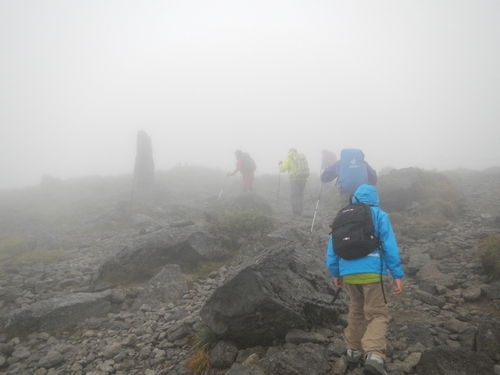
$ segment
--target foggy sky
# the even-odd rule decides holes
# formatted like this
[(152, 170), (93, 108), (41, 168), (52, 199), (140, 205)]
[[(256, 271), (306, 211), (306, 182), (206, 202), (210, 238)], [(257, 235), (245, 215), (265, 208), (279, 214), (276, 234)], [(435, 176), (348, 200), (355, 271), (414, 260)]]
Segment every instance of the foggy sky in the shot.
[(320, 168), (320, 151), (354, 147), (363, 149), (368, 162), (377, 170), (387, 166), (398, 168), (413, 166), (429, 169), (454, 169), (458, 166), (482, 170), (500, 163), (500, 0), (343, 1), (327, 0), (305, 1), (282, 0), (195, 1), (183, 0), (159, 1), (46, 1), (5, 0), (0, 2), (0, 189), (37, 185), (43, 173), (64, 179), (88, 175), (117, 175), (133, 172), (137, 131), (144, 130), (152, 139), (156, 170), (168, 170), (178, 163), (234, 170), (236, 148), (250, 153), (258, 163), (257, 173), (277, 173), (277, 162), (284, 159), (290, 146), (305, 153), (313, 170)]

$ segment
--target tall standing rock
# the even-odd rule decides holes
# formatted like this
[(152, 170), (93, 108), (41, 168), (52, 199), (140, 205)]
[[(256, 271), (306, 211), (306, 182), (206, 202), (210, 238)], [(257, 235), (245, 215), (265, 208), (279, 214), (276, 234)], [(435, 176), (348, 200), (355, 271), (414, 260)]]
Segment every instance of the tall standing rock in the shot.
[(142, 189), (146, 190), (154, 187), (155, 180), (154, 169), (154, 164), (151, 139), (144, 130), (140, 130), (137, 135), (137, 151), (134, 172), (134, 187), (137, 189)]

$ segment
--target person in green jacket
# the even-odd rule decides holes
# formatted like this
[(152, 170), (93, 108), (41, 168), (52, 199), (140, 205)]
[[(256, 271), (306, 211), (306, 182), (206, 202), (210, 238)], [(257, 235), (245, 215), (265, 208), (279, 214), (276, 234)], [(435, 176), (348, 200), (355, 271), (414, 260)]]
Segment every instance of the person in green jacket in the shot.
[(280, 172), (288, 172), (291, 191), (290, 198), (290, 202), (293, 212), (297, 216), (301, 216), (303, 207), (303, 199), (304, 191), (306, 186), (307, 178), (309, 175), (309, 169), (307, 161), (304, 154), (298, 153), (295, 148), (290, 148), (288, 155), (284, 162), (282, 161), (278, 162)]

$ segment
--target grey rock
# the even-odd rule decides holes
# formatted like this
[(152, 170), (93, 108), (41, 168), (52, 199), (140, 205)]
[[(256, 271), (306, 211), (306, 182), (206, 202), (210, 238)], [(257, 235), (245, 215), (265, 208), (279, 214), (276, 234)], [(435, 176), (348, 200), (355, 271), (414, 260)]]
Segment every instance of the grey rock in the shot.
[(303, 330), (293, 329), (287, 333), (285, 337), (285, 341), (295, 344), (307, 343), (308, 342), (319, 344), (323, 344), (329, 341), (324, 336), (318, 333), (314, 332), (307, 332)]
[(446, 245), (442, 243), (438, 243), (436, 244), (435, 244), (433, 249), (429, 252), (430, 257), (435, 260), (441, 260), (446, 259), (452, 256), (453, 252), (450, 246)]
[(64, 361), (64, 358), (62, 354), (54, 350), (50, 350), (48, 354), (40, 359), (37, 364), (37, 367), (50, 368), (51, 368), (60, 364)]
[(225, 372), (224, 375), (265, 375), (263, 371), (260, 367), (256, 366), (248, 366), (236, 363), (233, 363), (229, 371)]
[(442, 308), (445, 304), (446, 302), (442, 298), (435, 296), (432, 295), (424, 291), (418, 289), (414, 291), (414, 297), (419, 300), (430, 305), (437, 306)]
[(154, 308), (158, 307), (162, 303), (174, 302), (181, 298), (184, 294), (188, 292), (187, 283), (179, 265), (174, 264), (170, 265), (166, 265), (157, 275), (152, 278), (144, 289), (139, 295), (132, 306), (132, 310), (138, 310), (144, 303)]
[(482, 287), (485, 293), (487, 298), (491, 300), (499, 300), (500, 298), (500, 280), (489, 285), (486, 285)]
[(421, 343), (424, 347), (428, 348), (434, 346), (434, 339), (429, 327), (427, 323), (423, 321), (418, 320), (407, 326), (408, 328), (405, 335), (409, 338), (410, 343)]
[(500, 361), (500, 321), (496, 320), (484, 320), (479, 323), (476, 338), (476, 348), (478, 352), (484, 353), (494, 360)]
[(296, 348), (283, 350), (275, 353), (260, 360), (259, 365), (263, 368), (264, 372), (277, 375), (301, 375), (305, 374), (312, 375), (326, 375), (330, 373), (331, 367), (329, 363), (325, 358), (323, 354), (324, 350), (322, 346), (311, 344), (307, 345), (302, 345)]
[(164, 228), (149, 234), (140, 236), (129, 246), (124, 248), (100, 266), (96, 279), (97, 283), (110, 274), (122, 273), (129, 274), (130, 279), (134, 280), (134, 275), (140, 274), (143, 278), (146, 274), (153, 278), (166, 264), (176, 264), (194, 267), (201, 261), (209, 261), (226, 258), (230, 252), (222, 247), (217, 239), (203, 227), (198, 225), (182, 228)]
[(470, 327), (470, 325), (466, 323), (453, 318), (449, 318), (448, 320), (444, 321), (443, 326), (445, 329), (453, 333), (460, 333), (466, 329)]
[(437, 346), (426, 350), (422, 354), (420, 360), (415, 368), (419, 374), (434, 375), (453, 375), (462, 374), (491, 375), (494, 373), (494, 361), (485, 354), (462, 348), (457, 349), (444, 346)]
[(218, 368), (229, 368), (235, 360), (238, 354), (238, 349), (234, 343), (230, 341), (220, 340), (210, 352), (210, 360), (213, 367)]
[(202, 307), (200, 314), (205, 324), (223, 338), (245, 342), (248, 346), (269, 344), (276, 338), (283, 338), (291, 328), (303, 329), (311, 325), (330, 322), (334, 323), (338, 314), (336, 307), (330, 305), (333, 289), (322, 259), (316, 255), (318, 250), (288, 242), (282, 242), (239, 265), (222, 285), (215, 290)]
[(25, 308), (15, 310), (4, 315), (0, 319), (4, 324), (7, 329), (17, 330), (29, 332), (42, 331), (50, 331), (67, 327), (83, 321), (89, 317), (102, 317), (106, 315), (110, 309), (110, 303), (111, 289), (100, 293), (78, 293), (57, 297), (35, 303)]
[(410, 258), (408, 263), (405, 268), (406, 273), (409, 275), (414, 275), (430, 262), (430, 255), (426, 254), (419, 253), (410, 255)]
[(431, 264), (424, 265), (415, 275), (418, 279), (424, 281), (424, 280), (431, 281), (444, 286), (448, 288), (453, 289), (456, 287), (457, 283), (456, 279), (453, 275), (449, 275), (442, 273), (436, 264), (430, 263)]
[(21, 359), (25, 359), (30, 357), (31, 353), (26, 347), (18, 347), (11, 353), (12, 357), (15, 357)]
[(469, 287), (462, 292), (462, 295), (465, 301), (469, 302), (473, 302), (478, 300), (481, 296), (482, 292), (482, 290), (481, 286), (477, 285)]

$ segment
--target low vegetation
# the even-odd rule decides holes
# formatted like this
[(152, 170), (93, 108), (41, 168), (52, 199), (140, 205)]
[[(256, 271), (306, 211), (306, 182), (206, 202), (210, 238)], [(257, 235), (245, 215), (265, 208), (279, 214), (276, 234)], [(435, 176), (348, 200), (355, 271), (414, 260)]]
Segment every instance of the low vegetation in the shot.
[(187, 365), (187, 368), (192, 371), (194, 375), (197, 375), (206, 373), (210, 370), (211, 366), (210, 358), (207, 352), (209, 350), (214, 346), (219, 339), (219, 336), (212, 331), (208, 326), (203, 326), (191, 339), (193, 351), (193, 355)]
[(154, 276), (154, 272), (152, 272), (152, 269), (157, 269), (157, 267), (153, 268), (146, 265), (140, 265), (142, 266), (137, 266), (130, 270), (116, 270), (105, 274), (102, 279), (98, 280), (98, 283), (111, 284), (117, 286), (127, 287), (133, 285), (147, 282)]
[(494, 279), (500, 279), (500, 235), (489, 235), (480, 241), (478, 255), (480, 259), (482, 265), (486, 273)]
[(219, 336), (211, 330), (208, 326), (203, 326), (192, 338), (192, 344), (195, 349), (212, 348), (216, 343), (219, 339)]
[(205, 349), (201, 349), (196, 351), (194, 355), (191, 358), (187, 365), (187, 369), (191, 370), (194, 375), (198, 375), (203, 374), (210, 370), (211, 366), (210, 358), (208, 354)]
[(30, 239), (26, 239), (19, 236), (14, 236), (0, 239), (0, 262), (6, 262), (3, 264), (8, 264), (15, 265), (20, 264), (27, 265), (31, 265), (39, 263), (50, 264), (63, 260), (70, 259), (76, 255), (67, 251), (74, 247), (74, 241), (69, 237), (63, 237), (58, 241), (54, 242), (49, 248), (43, 251), (36, 251), (36, 241)]

